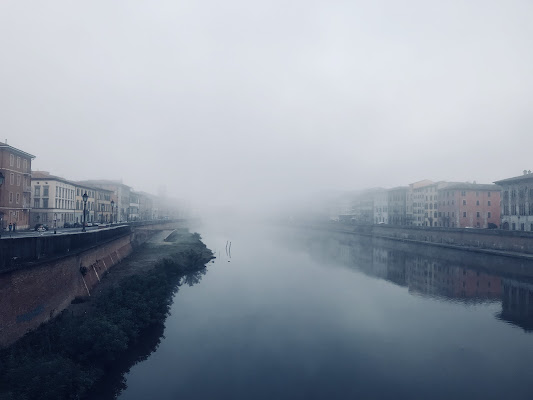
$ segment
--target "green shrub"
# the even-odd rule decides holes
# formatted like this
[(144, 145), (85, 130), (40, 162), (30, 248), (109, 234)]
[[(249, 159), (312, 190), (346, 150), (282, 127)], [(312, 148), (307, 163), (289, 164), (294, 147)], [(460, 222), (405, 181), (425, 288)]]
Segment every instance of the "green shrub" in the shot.
[(79, 316), (74, 316), (64, 312), (60, 316), (26, 335), (11, 347), (0, 352), (0, 399), (75, 399), (81, 397), (95, 384), (112, 362), (138, 340), (144, 330), (158, 324), (163, 324), (169, 312), (173, 296), (180, 285), (185, 283), (191, 285), (199, 282), (205, 271), (205, 265), (211, 258), (210, 254), (205, 255), (204, 247), (197, 252), (193, 250), (176, 254), (170, 259), (165, 259), (157, 263), (153, 269), (143, 274), (125, 278), (118, 287), (109, 290), (96, 299), (92, 305), (92, 312)]

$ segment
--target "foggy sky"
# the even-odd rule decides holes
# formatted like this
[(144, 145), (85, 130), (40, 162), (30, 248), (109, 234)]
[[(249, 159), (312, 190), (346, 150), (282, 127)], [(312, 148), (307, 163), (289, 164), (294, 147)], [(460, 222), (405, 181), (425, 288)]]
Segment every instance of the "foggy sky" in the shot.
[(166, 185), (168, 194), (212, 204), (245, 203), (255, 206), (321, 190), (391, 187), (423, 179), (489, 182), (521, 174), (522, 169), (531, 169), (533, 62), (533, 2), (529, 1), (264, 1), (83, 1), (0, 1), (0, 139), (37, 156), (33, 167), (72, 179), (120, 178), (137, 189), (156, 193), (159, 185)]

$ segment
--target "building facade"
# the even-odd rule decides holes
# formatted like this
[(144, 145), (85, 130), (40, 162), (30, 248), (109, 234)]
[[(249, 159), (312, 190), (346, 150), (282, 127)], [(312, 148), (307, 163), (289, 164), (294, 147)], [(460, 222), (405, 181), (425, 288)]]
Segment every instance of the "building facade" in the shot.
[(412, 225), (417, 226), (424, 226), (426, 220), (428, 216), (428, 204), (426, 200), (428, 198), (428, 187), (434, 185), (434, 182), (430, 180), (422, 180), (409, 185), (412, 196), (411, 202), (412, 206)]
[(533, 174), (529, 171), (524, 170), (523, 175), (494, 182), (501, 187), (501, 228), (505, 230), (510, 230), (533, 231)]
[(409, 187), (397, 187), (388, 190), (388, 204), (389, 224), (396, 225), (407, 225), (407, 202)]
[(2, 229), (8, 229), (9, 224), (16, 224), (17, 229), (26, 229), (30, 227), (31, 193), (31, 163), (35, 156), (13, 147), (5, 143), (0, 143), (0, 233)]
[(34, 225), (40, 223), (47, 224), (50, 228), (57, 227), (62, 227), (66, 224), (73, 224), (75, 221), (75, 192), (76, 188), (74, 184), (60, 177), (54, 176), (45, 171), (36, 171), (32, 173), (31, 188), (33, 195), (33, 206), (31, 214), (31, 223)]
[(75, 182), (76, 190), (75, 201), (76, 199), (75, 208), (75, 223), (83, 223), (83, 216), (84, 208), (83, 195), (87, 193), (87, 201), (85, 205), (85, 221), (91, 223), (96, 222), (96, 189), (90, 186), (81, 184), (79, 182)]
[(110, 190), (112, 198), (114, 201), (114, 215), (113, 222), (125, 222), (129, 220), (130, 196), (131, 187), (122, 183), (121, 181), (111, 180), (85, 180), (78, 183), (88, 185), (92, 187)]
[(497, 228), (500, 223), (500, 186), (489, 184), (463, 183), (449, 183), (438, 189), (437, 199), (438, 205), (438, 226), (456, 228)]
[(374, 195), (374, 224), (389, 224), (388, 203), (388, 193), (385, 189), (377, 191)]

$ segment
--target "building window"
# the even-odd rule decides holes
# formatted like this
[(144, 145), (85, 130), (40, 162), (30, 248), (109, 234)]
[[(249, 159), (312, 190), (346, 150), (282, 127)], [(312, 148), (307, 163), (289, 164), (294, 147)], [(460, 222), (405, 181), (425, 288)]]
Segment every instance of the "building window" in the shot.
[(11, 167), (14, 166), (14, 155), (12, 154), (10, 154), (10, 162), (9, 164)]
[(48, 197), (49, 195), (49, 186), (43, 186), (43, 197)]
[(9, 203), (13, 203), (13, 192), (9, 192)]
[(513, 221), (512, 226), (512, 230), (516, 230), (516, 225)]
[(27, 161), (25, 158), (23, 161), (23, 171), (25, 171), (26, 173), (27, 169)]
[(516, 215), (516, 206), (517, 205), (513, 204), (511, 206), (511, 215)]
[(491, 202), (489, 199), (488, 204), (488, 206), (491, 206)]
[(463, 212), (463, 217), (466, 218), (467, 217), (467, 213), (465, 212)]
[(491, 193), (489, 190), (488, 195), (488, 197), (491, 197)]
[(480, 212), (477, 212), (476, 215), (477, 218), (480, 218)]
[(488, 212), (487, 215), (488, 218), (491, 218), (491, 212)]
[(40, 197), (40, 186), (35, 186), (34, 191), (34, 196), (36, 197)]
[(525, 224), (523, 223), (521, 223), (521, 231), (524, 231), (525, 229)]
[(20, 200), (20, 193), (16, 193), (16, 204), (19, 204)]
[(10, 185), (14, 185), (14, 173), (10, 173)]
[(17, 168), (20, 168), (21, 166), (21, 159), (18, 155), (17, 157)]
[(21, 175), (17, 175), (17, 186), (20, 186), (21, 184)]
[(476, 201), (476, 202), (477, 207), (478, 206), (480, 205), (479, 200)]
[(461, 196), (466, 196), (466, 192), (464, 191), (462, 191), (461, 194)]
[(34, 199), (34, 208), (40, 208), (40, 199)]
[(466, 200), (463, 200), (463, 205), (466, 205)]
[(44, 198), (43, 201), (43, 208), (48, 208), (48, 200), (49, 202), (48, 198)]

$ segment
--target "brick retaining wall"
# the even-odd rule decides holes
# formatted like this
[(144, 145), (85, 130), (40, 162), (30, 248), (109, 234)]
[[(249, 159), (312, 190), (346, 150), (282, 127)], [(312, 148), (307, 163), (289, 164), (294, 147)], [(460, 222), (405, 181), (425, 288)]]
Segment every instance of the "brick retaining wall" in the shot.
[[(165, 222), (167, 223), (135, 227), (117, 237), (97, 243), (91, 247), (67, 251), (60, 256), (52, 257), (44, 256), (31, 262), (21, 263), (0, 273), (0, 347), (9, 345), (30, 330), (35, 328), (64, 310), (76, 296), (87, 296), (107, 271), (130, 254), (136, 246), (146, 242), (155, 232), (165, 229), (172, 229), (176, 227), (176, 222)], [(65, 250), (64, 243), (75, 243), (75, 240), (65, 240), (67, 235), (33, 238), (20, 238), (22, 244), (18, 251), (25, 251), (29, 254), (37, 254), (35, 244), (45, 238), (44, 248)], [(86, 239), (93, 232), (82, 233)], [(81, 274), (81, 269), (86, 270), (85, 275)]]

